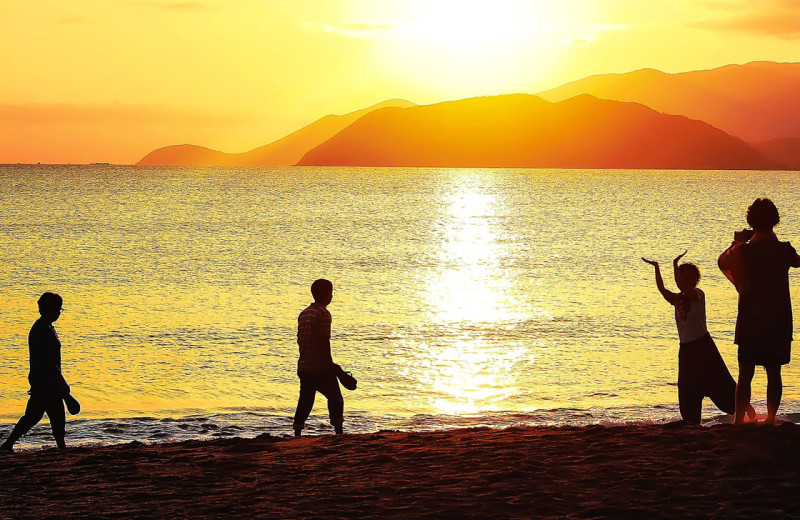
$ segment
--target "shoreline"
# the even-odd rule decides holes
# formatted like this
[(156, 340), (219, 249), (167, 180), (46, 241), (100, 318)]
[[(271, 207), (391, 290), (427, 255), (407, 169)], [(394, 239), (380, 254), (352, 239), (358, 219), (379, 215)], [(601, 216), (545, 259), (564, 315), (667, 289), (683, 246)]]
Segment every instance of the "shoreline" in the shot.
[(0, 517), (120, 518), (206, 517), (211, 518), (647, 518), (800, 518), (800, 484), (797, 480), (797, 464), (800, 459), (800, 426), (789, 422), (776, 426), (692, 426), (676, 422), (656, 425), (475, 428), (428, 432), (387, 432), (287, 438), (264, 434), (252, 439), (233, 438), (153, 444), (134, 442), (118, 445), (20, 451), (0, 454)]
[[(191, 414), (163, 416), (139, 414), (119, 417), (100, 417), (68, 416), (66, 444), (71, 447), (96, 447), (113, 446), (134, 442), (149, 444), (241, 438), (250, 439), (265, 434), (280, 437), (292, 434), (292, 413), (248, 410), (202, 413), (198, 410)], [(450, 415), (446, 414), (380, 415), (362, 411), (352, 411), (346, 414), (345, 434), (372, 434), (384, 431), (411, 433), (426, 433), (484, 427), (500, 430), (511, 428), (574, 427), (587, 427), (600, 426), (611, 428), (666, 425), (681, 419), (676, 404), (672, 406), (573, 409), (557, 409), (530, 411), (486, 411), (473, 414)], [(42, 450), (55, 446), (46, 417), (16, 444), (16, 450)], [(310, 417), (305, 434), (314, 435), (334, 434), (326, 415), (319, 411)], [(706, 428), (730, 424), (733, 418), (708, 405), (704, 412), (702, 426)], [(800, 414), (793, 411), (796, 406), (777, 416), (780, 423), (800, 424)], [(7, 437), (18, 417), (0, 422), (0, 440)], [(765, 415), (759, 415), (757, 420), (764, 421)]]

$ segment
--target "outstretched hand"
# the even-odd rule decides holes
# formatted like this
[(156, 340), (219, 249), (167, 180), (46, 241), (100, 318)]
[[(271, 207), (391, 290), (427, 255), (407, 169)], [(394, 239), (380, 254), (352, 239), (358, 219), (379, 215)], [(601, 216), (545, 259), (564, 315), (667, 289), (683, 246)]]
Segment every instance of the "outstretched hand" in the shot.
[(643, 257), (642, 256), (642, 260), (647, 263), (654, 266), (654, 267), (658, 267), (659, 265), (657, 261), (650, 260)]
[(677, 263), (681, 258), (687, 254), (688, 250), (685, 250), (684, 253), (683, 253), (679, 255), (673, 260), (673, 264), (677, 264)]

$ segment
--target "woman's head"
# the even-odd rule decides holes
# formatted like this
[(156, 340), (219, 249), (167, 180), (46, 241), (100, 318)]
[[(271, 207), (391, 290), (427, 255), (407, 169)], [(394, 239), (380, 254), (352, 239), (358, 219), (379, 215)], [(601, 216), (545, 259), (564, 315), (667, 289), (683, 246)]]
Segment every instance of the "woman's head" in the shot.
[(774, 203), (768, 198), (758, 198), (747, 208), (746, 219), (748, 224), (755, 230), (769, 231), (780, 222), (780, 217), (777, 209)]
[(678, 266), (677, 271), (676, 281), (681, 291), (696, 288), (699, 283), (701, 276), (698, 267), (692, 263), (688, 262)]

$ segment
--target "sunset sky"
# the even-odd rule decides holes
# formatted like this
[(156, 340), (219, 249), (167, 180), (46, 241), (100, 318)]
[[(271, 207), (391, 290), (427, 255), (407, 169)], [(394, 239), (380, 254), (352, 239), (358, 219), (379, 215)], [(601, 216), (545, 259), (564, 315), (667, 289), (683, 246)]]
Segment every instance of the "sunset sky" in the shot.
[(97, 162), (134, 163), (152, 149), (171, 144), (191, 143), (229, 152), (242, 152), (277, 139), (329, 113), (346, 113), (395, 97), (423, 104), (481, 95), (523, 92), (535, 93), (590, 74), (631, 71), (648, 66), (671, 73), (759, 60), (800, 61), (800, 3), (793, 0), (674, 0), (655, 2), (636, 0), (316, 0), (200, 0), (196, 1), (154, 0), (6, 0), (0, 12), (0, 162)]

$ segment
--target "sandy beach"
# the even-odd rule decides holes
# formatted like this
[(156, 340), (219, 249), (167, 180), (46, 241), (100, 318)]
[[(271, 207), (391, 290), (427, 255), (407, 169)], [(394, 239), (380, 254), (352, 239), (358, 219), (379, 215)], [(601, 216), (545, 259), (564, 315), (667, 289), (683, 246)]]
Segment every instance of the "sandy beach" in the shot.
[(514, 428), (502, 430), (468, 429), (429, 433), (382, 432), (377, 434), (286, 438), (264, 435), (256, 438), (153, 444), (130, 443), (124, 445), (24, 451), (0, 455), (0, 518), (578, 518), (800, 518), (800, 482), (797, 478), (800, 459), (800, 426), (788, 423), (776, 427), (719, 425), (710, 428), (671, 423), (666, 425)]

